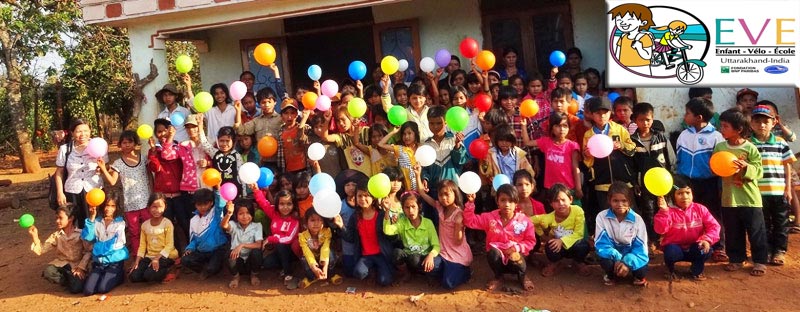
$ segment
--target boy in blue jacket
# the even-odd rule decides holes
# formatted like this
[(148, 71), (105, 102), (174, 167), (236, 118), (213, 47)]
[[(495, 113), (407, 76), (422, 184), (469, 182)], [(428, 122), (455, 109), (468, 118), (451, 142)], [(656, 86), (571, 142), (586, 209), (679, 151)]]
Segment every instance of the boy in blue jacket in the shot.
[(200, 189), (193, 194), (196, 208), (195, 214), (190, 221), (189, 231), (190, 239), (189, 243), (181, 259), (182, 265), (196, 272), (201, 272), (201, 279), (205, 279), (209, 276), (217, 274), (221, 269), (226, 257), (226, 250), (225, 246), (227, 239), (220, 225), (224, 209), (225, 202), (219, 198), (214, 198), (220, 196), (208, 189)]
[(604, 284), (608, 286), (614, 285), (618, 279), (632, 275), (634, 286), (647, 286), (646, 276), (649, 259), (647, 244), (647, 233), (643, 219), (630, 209), (633, 199), (631, 188), (623, 182), (615, 181), (610, 186), (608, 192), (608, 200), (610, 208), (600, 212), (596, 218), (595, 246), (600, 265), (605, 273)]

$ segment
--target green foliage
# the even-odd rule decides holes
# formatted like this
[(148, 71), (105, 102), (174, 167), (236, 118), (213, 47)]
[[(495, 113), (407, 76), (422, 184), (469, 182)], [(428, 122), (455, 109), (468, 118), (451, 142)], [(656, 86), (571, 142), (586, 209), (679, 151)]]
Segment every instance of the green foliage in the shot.
[(179, 87), (183, 85), (180, 72), (179, 74), (175, 67), (175, 62), (178, 56), (185, 54), (191, 58), (193, 63), (193, 68), (188, 74), (190, 75), (192, 82), (192, 88), (195, 93), (200, 91), (202, 87), (200, 76), (200, 66), (199, 56), (196, 47), (193, 43), (185, 41), (166, 41), (166, 61), (169, 67), (168, 70), (169, 82), (174, 84)]

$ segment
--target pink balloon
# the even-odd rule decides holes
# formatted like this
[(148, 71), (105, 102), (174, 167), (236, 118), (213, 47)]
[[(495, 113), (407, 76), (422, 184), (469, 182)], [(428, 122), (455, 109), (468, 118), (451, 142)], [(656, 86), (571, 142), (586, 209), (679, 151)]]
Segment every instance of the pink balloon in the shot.
[(92, 138), (89, 142), (85, 150), (87, 154), (88, 154), (93, 158), (98, 158), (102, 157), (106, 155), (108, 150), (108, 144), (104, 139), (100, 138)]
[(320, 110), (321, 111), (328, 111), (331, 107), (331, 100), (328, 96), (324, 95), (321, 95), (317, 98), (316, 103), (316, 109)]
[(240, 81), (236, 81), (231, 84), (229, 91), (230, 95), (230, 97), (234, 100), (240, 100), (245, 96), (247, 92), (247, 88), (245, 84)]
[(337, 93), (339, 89), (338, 85), (335, 81), (331, 80), (325, 80), (321, 85), (321, 92), (328, 97), (334, 97)]
[(233, 183), (229, 182), (222, 184), (219, 191), (222, 198), (227, 201), (231, 201), (231, 200), (235, 199), (238, 193), (237, 188)]
[(602, 134), (595, 134), (588, 140), (587, 145), (589, 152), (593, 157), (598, 158), (603, 158), (607, 157), (612, 153), (613, 149), (613, 140), (609, 136)]

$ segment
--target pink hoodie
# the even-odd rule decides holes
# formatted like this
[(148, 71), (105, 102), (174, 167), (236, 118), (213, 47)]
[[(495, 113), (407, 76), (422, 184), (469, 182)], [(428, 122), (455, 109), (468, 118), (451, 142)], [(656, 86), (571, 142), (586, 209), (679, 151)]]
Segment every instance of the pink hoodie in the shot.
[(483, 213), (479, 215), (475, 215), (475, 206), (473, 202), (467, 202), (463, 214), (463, 221), (465, 226), (474, 229), (482, 230), (486, 232), (486, 248), (487, 252), (491, 248), (506, 249), (512, 247), (525, 256), (532, 250), (535, 245), (536, 241), (534, 225), (526, 215), (520, 212), (515, 213), (511, 220), (504, 227), (499, 214), (499, 209), (491, 212)]
[(666, 212), (660, 209), (654, 217), (654, 231), (662, 236), (661, 241), (661, 247), (673, 244), (678, 244), (683, 249), (687, 249), (693, 244), (703, 240), (707, 241), (712, 245), (719, 241), (720, 225), (710, 213), (706, 207), (697, 203), (693, 203), (685, 210), (675, 207), (671, 207)]
[(296, 241), (298, 235), (299, 221), (294, 215), (282, 216), (277, 210), (265, 197), (262, 191), (255, 191), (254, 196), (257, 204), (265, 213), (271, 221), (271, 235), (266, 238), (268, 242), (276, 244), (288, 244), (293, 245)]

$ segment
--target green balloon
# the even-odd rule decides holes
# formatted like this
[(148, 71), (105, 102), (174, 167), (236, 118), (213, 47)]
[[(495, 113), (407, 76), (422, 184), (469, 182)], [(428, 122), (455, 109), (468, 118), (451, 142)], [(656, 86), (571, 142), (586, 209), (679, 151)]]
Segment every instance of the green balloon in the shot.
[(388, 112), (388, 118), (390, 123), (396, 126), (400, 126), (407, 121), (407, 112), (405, 108), (400, 105), (393, 105)]
[(391, 182), (388, 176), (382, 172), (371, 177), (368, 182), (368, 189), (370, 193), (376, 198), (383, 198), (387, 196), (391, 190)]
[(202, 113), (206, 112), (206, 111), (210, 110), (213, 104), (213, 97), (210, 93), (206, 92), (200, 92), (194, 96), (194, 107), (197, 112)]
[(353, 97), (348, 103), (347, 109), (351, 117), (356, 118), (362, 117), (366, 112), (367, 106), (364, 100), (357, 97)]
[(445, 119), (449, 128), (454, 131), (459, 132), (465, 130), (469, 122), (469, 114), (464, 108), (457, 106), (449, 108), (446, 114)]
[(20, 217), (19, 222), (20, 227), (24, 228), (28, 228), (34, 225), (34, 217), (30, 214), (25, 214)]
[(176, 69), (179, 73), (187, 73), (191, 71), (193, 67), (193, 62), (189, 56), (184, 54), (185, 55), (181, 55), (177, 58), (175, 63)]

